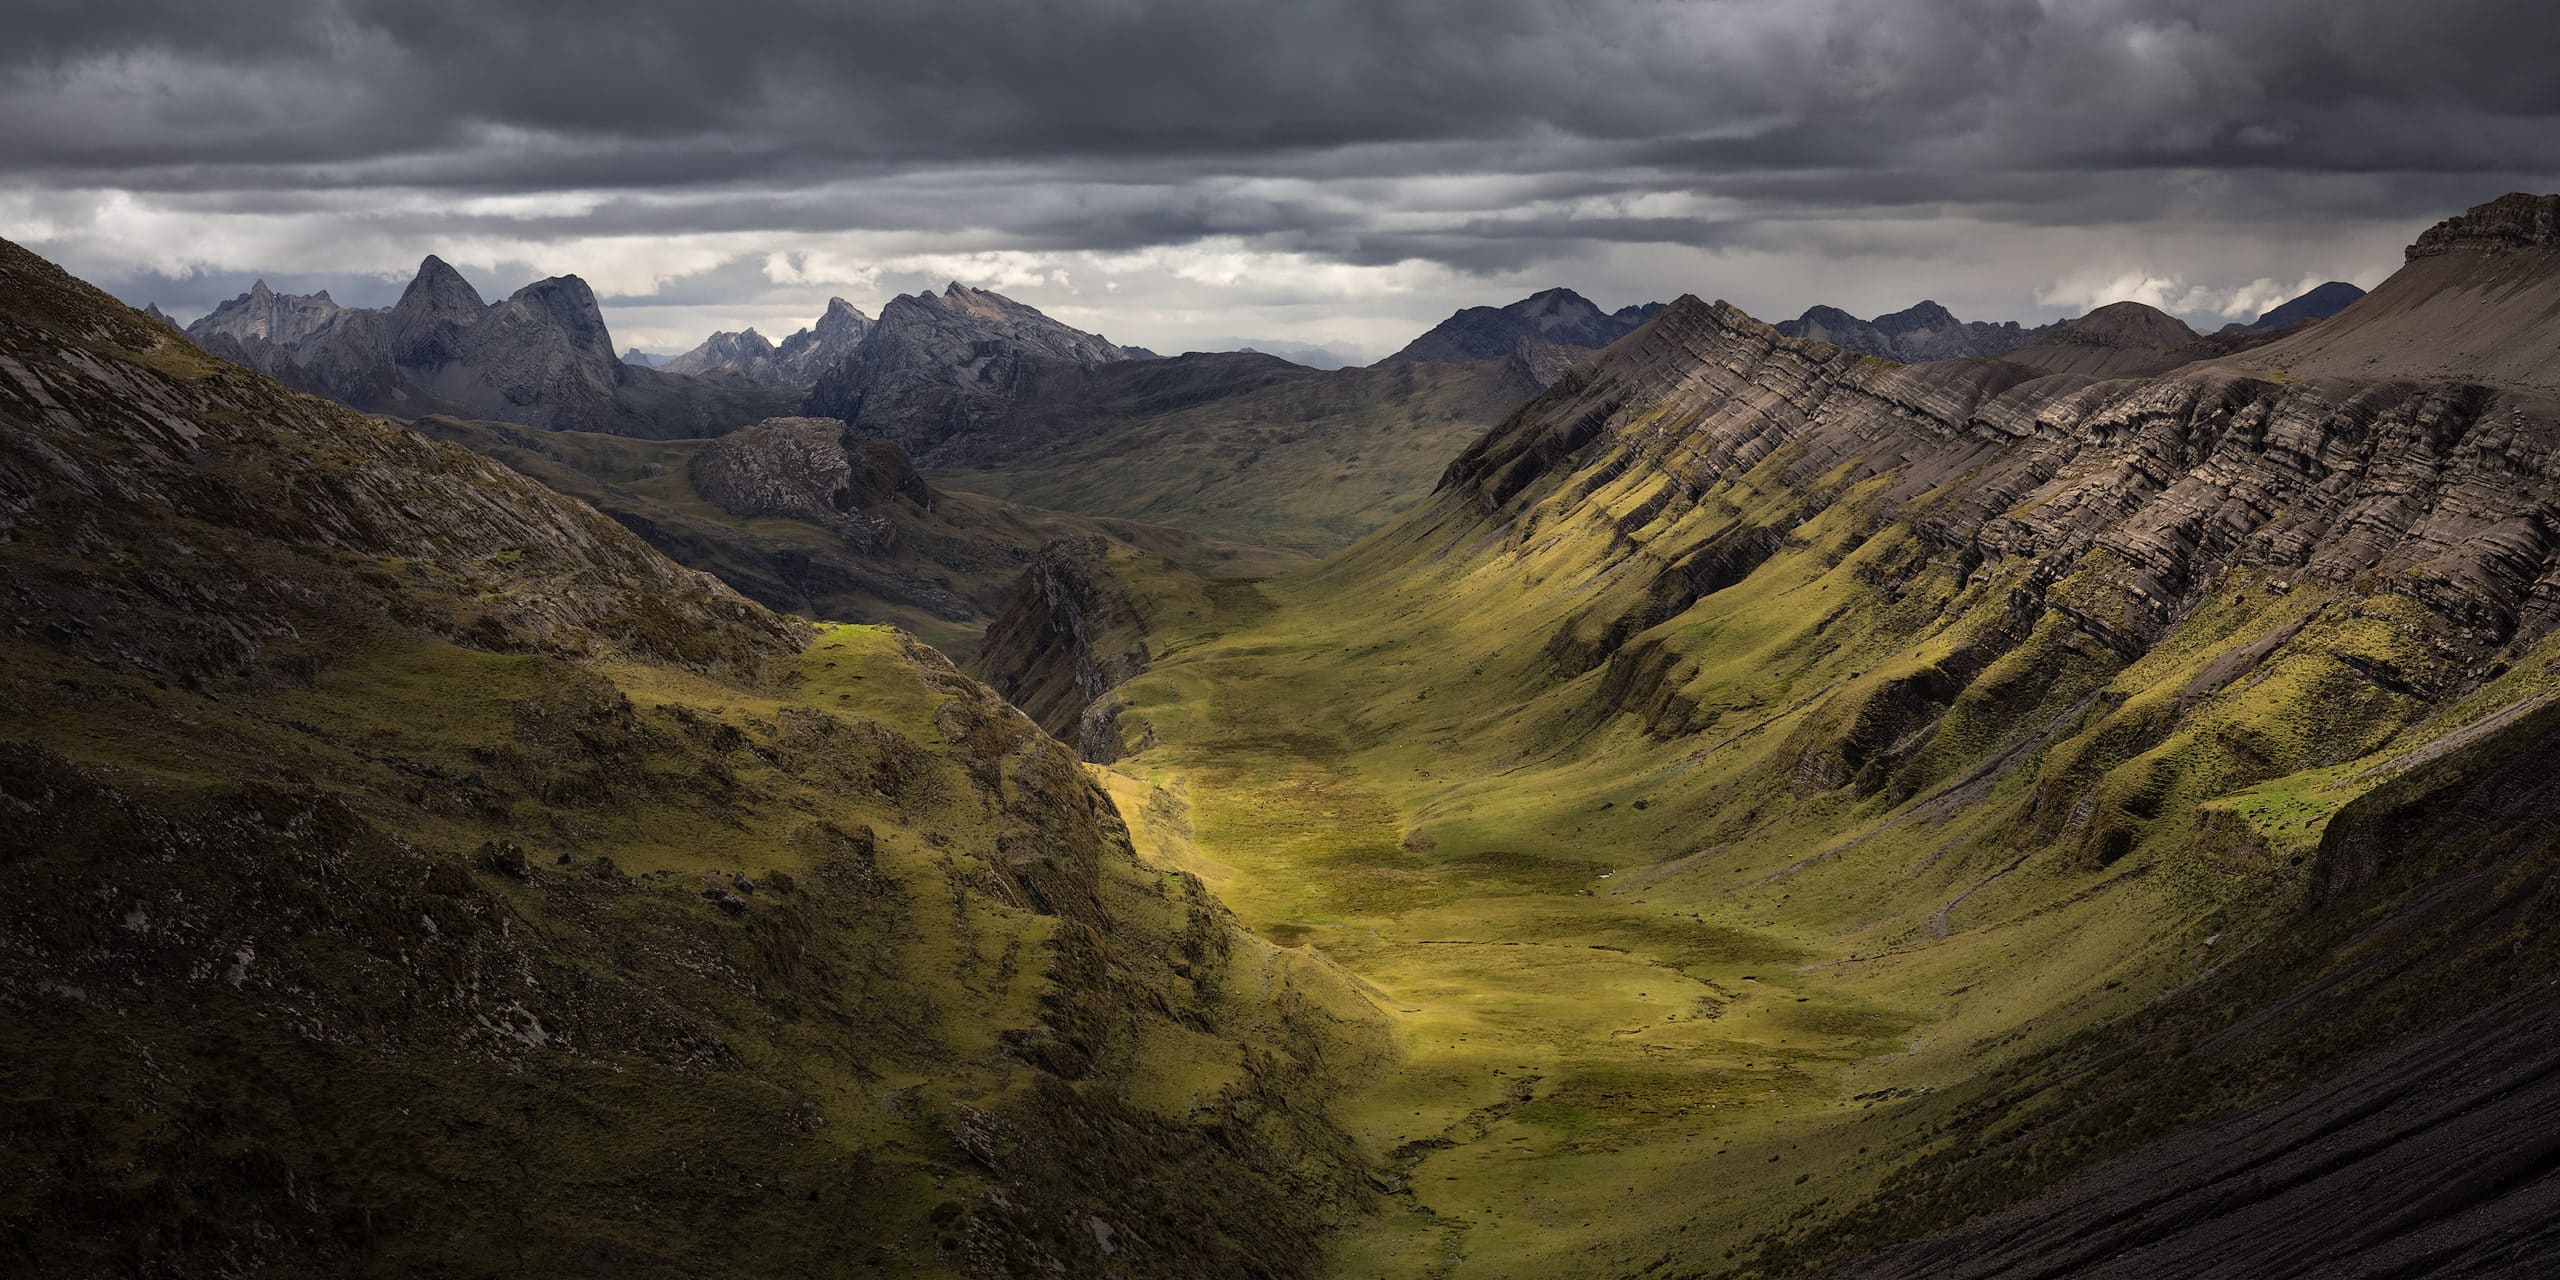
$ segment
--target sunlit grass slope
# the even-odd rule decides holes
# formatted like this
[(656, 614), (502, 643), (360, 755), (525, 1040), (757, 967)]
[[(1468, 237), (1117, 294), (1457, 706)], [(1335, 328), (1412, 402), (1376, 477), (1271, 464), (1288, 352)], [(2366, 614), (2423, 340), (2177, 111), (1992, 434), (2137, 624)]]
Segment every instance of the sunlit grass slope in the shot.
[[(1393, 1020), (1397, 1067), (1354, 1079), (1345, 1122), (1393, 1180), (1392, 1207), (1335, 1245), (1337, 1276), (1780, 1275), (1954, 1225), (2162, 1134), (2310, 1080), (2477, 1004), (2428, 1005), (2423, 992), (2480, 963), (2414, 886), (2535, 842), (2388, 852), (2389, 874), (2349, 884), (2324, 839), (2343, 808), (2438, 760), (2459, 771), (2555, 695), (2554, 645), (2523, 639), (2492, 664), (2472, 659), (2420, 597), (2379, 577), (2343, 580), (2242, 564), (2219, 569), (2159, 624), (2123, 551), (2101, 539), (2047, 558), (1952, 555), (1930, 524), (1980, 497), (1987, 451), (1963, 467), (1918, 461), (1888, 434), (1835, 464), (1784, 446), (1717, 462), (1634, 456), (1672, 439), (1636, 407), (1583, 454), (1548, 453), (1527, 490), (1457, 471), (1432, 507), (1311, 573), (1223, 588), (1210, 608), (1152, 622), (1150, 669), (1123, 687), (1112, 792), (1145, 848), (1200, 877), (1261, 935), (1338, 961)], [(2330, 948), (2388, 916), (2397, 957), (2382, 968)], [(1577, 421), (1569, 390), (1542, 403), (1560, 433)], [(2040, 472), (2054, 492), (2103, 471)]]

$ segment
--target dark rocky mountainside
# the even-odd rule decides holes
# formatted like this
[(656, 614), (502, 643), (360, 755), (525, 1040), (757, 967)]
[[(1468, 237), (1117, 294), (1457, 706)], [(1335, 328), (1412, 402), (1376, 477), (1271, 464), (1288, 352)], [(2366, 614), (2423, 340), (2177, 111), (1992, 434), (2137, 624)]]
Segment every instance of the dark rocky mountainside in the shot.
[(1827, 342), (1845, 349), (1907, 363), (1956, 358), (1996, 356), (2045, 336), (2060, 326), (2023, 327), (2016, 322), (1963, 322), (1934, 301), (1924, 301), (1904, 310), (1863, 321), (1829, 305), (1810, 308), (1800, 317), (1774, 326), (1782, 336)]
[(591, 430), (646, 437), (707, 436), (768, 415), (787, 404), (787, 396), (741, 379), (697, 379), (625, 363), (617, 357), (591, 289), (574, 276), (541, 280), (489, 305), (452, 266), (430, 255), (392, 308), (339, 308), (324, 295), (275, 295), (260, 285), (188, 326), (187, 334), (210, 354), (257, 369), (283, 383), (367, 411), (410, 417), (443, 412), (549, 428)]
[(809, 627), (664, 559), (610, 519), (482, 458), (224, 364), (22, 250), (0, 241), (0, 696), (12, 710), (0, 735), (0, 1224), (22, 1275), (615, 1275), (1305, 1276), (1325, 1230), (1375, 1199), (1314, 1064), (1355, 1070), (1387, 1053), (1366, 1001), (1321, 964), (1241, 932), (1195, 879), (1138, 862), (1127, 830), (1069, 752), (931, 651), (884, 627)]
[(670, 372), (692, 374), (725, 371), (771, 387), (807, 392), (821, 376), (843, 364), (869, 333), (873, 321), (841, 297), (830, 299), (827, 310), (814, 325), (799, 330), (775, 345), (751, 329), (740, 332), (716, 332), (695, 348), (657, 366)]
[(894, 443), (851, 434), (834, 419), (775, 419), (711, 440), (650, 441), (433, 416), (413, 423), (420, 432), (470, 448), (603, 512), (675, 561), (710, 572), (765, 606), (816, 618), (897, 624), (958, 658), (970, 654), (987, 624), (1011, 605), (1016, 581), (1046, 544), (1060, 538), (1101, 539), (1144, 549), (1194, 571), (1219, 576), (1257, 575), (1298, 562), (1295, 556), (1229, 544), (1163, 526), (1026, 507), (981, 494), (932, 490)]
[(945, 441), (980, 429), (1023, 397), (1032, 364), (1046, 359), (1080, 366), (1156, 358), (1149, 351), (1121, 346), (1058, 322), (1026, 304), (952, 282), (943, 294), (922, 293), (894, 298), (847, 358), (822, 373), (805, 402), (808, 415), (844, 419), (860, 434), (889, 438), (919, 457), (930, 459)]
[(1426, 362), (1463, 363), (1508, 357), (1524, 339), (1532, 338), (1561, 346), (1596, 349), (1611, 345), (1663, 308), (1661, 303), (1633, 305), (1606, 313), (1571, 289), (1553, 288), (1502, 307), (1464, 308), (1380, 363), (1385, 364)]

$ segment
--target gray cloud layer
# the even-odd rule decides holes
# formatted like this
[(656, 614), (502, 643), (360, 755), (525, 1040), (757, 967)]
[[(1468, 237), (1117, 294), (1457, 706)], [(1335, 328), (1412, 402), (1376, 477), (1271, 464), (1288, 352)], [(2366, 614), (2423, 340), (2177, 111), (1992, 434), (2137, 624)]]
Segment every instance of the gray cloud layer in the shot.
[[(88, 272), (194, 303), (258, 270), (369, 287), (436, 247), (495, 276), (574, 268), (621, 297), (624, 329), (794, 308), (812, 316), (828, 289), (880, 289), (962, 266), (1138, 341), (1234, 331), (1377, 346), (1418, 319), (1552, 278), (1627, 300), (1691, 288), (1780, 313), (1819, 299), (1880, 309), (1928, 293), (2006, 315), (2067, 309), (2112, 286), (2207, 313), (2243, 304), (2248, 285), (2374, 272), (2415, 225), (2503, 190), (2560, 176), (2560, 7), (2485, 0), (1400, 0), (872, 0), (858, 5), (340, 0), (8, 0), (0, 69), (0, 219)], [(1375, 332), (1309, 327), (1367, 302)]]

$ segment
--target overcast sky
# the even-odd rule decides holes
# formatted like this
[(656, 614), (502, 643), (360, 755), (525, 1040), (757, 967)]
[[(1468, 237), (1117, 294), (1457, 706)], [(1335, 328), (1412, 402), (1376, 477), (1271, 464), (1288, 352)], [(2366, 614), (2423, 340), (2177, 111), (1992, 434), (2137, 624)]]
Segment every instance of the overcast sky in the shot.
[(2560, 190), (2560, 5), (2538, 0), (901, 0), (759, 6), (691, 1), (0, 0), (0, 230), (122, 295), (190, 318), (259, 277), (357, 305), (389, 302), (426, 252), (440, 253), (494, 297), (541, 275), (578, 273), (598, 289), (619, 342), (665, 352), (749, 323), (778, 339), (841, 294), (875, 315), (885, 297), (955, 278), (1012, 295), (1114, 339), (1173, 352), (1241, 339), (1318, 344), (1370, 359), (1455, 309), (1569, 284), (1607, 308), (1694, 291), (1778, 320), (1820, 301), (1868, 315), (1932, 296), (1967, 318), (2044, 320), (2129, 296), (2217, 326), (2333, 276), (2373, 285), (2428, 222), (2511, 189)]

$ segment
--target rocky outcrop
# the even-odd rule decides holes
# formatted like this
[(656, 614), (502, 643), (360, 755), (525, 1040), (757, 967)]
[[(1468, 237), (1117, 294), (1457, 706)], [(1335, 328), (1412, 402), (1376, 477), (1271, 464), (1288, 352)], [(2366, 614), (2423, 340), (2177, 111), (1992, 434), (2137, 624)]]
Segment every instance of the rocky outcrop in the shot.
[(1523, 339), (1533, 338), (1562, 346), (1599, 350), (1625, 336), (1663, 308), (1661, 303), (1633, 305), (1606, 313), (1571, 289), (1553, 288), (1503, 307), (1464, 308), (1379, 363), (1383, 364), (1423, 362), (1461, 363), (1508, 357)]
[(850, 435), (842, 422), (833, 419), (775, 418), (716, 440), (696, 454), (689, 468), (696, 493), (735, 515), (803, 520), (830, 530), (859, 551), (884, 551), (895, 543), (899, 523), (881, 509), (898, 502), (920, 511), (931, 508), (933, 494), (902, 452), (888, 441)]
[(1080, 366), (1153, 358), (1154, 354), (1066, 326), (1019, 302), (953, 282), (942, 295), (923, 293), (893, 299), (850, 357), (820, 377), (806, 400), (806, 414), (844, 419), (857, 433), (891, 439), (919, 457), (929, 457), (946, 442), (982, 429), (1021, 396), (1035, 362), (1051, 361)]
[(1955, 358), (1995, 356), (2034, 341), (2056, 329), (2055, 324), (2026, 329), (2016, 322), (1962, 322), (1937, 303), (1926, 300), (1904, 310), (1865, 321), (1831, 306), (1810, 307), (1801, 317), (1773, 326), (1786, 337), (1827, 342), (1856, 352), (1909, 363)]
[(617, 358), (592, 290), (574, 275), (537, 281), (496, 304), (487, 304), (458, 272), (438, 257), (428, 256), (398, 302), (386, 309), (339, 308), (323, 294), (300, 297), (272, 294), (262, 284), (188, 327), (187, 334), (211, 355), (247, 365), (285, 384), (364, 410), (404, 416), (450, 413), (544, 427), (660, 437), (714, 434), (768, 414), (783, 397), (746, 384), (716, 384), (627, 364)]
[(1108, 763), (1129, 752), (1120, 732), (1116, 689), (1145, 670), (1151, 658), (1143, 615), (1127, 598), (1109, 563), (1114, 549), (1100, 539), (1067, 539), (1046, 546), (1026, 570), (1012, 606), (992, 627), (971, 669), (1017, 707), (1093, 763)]

